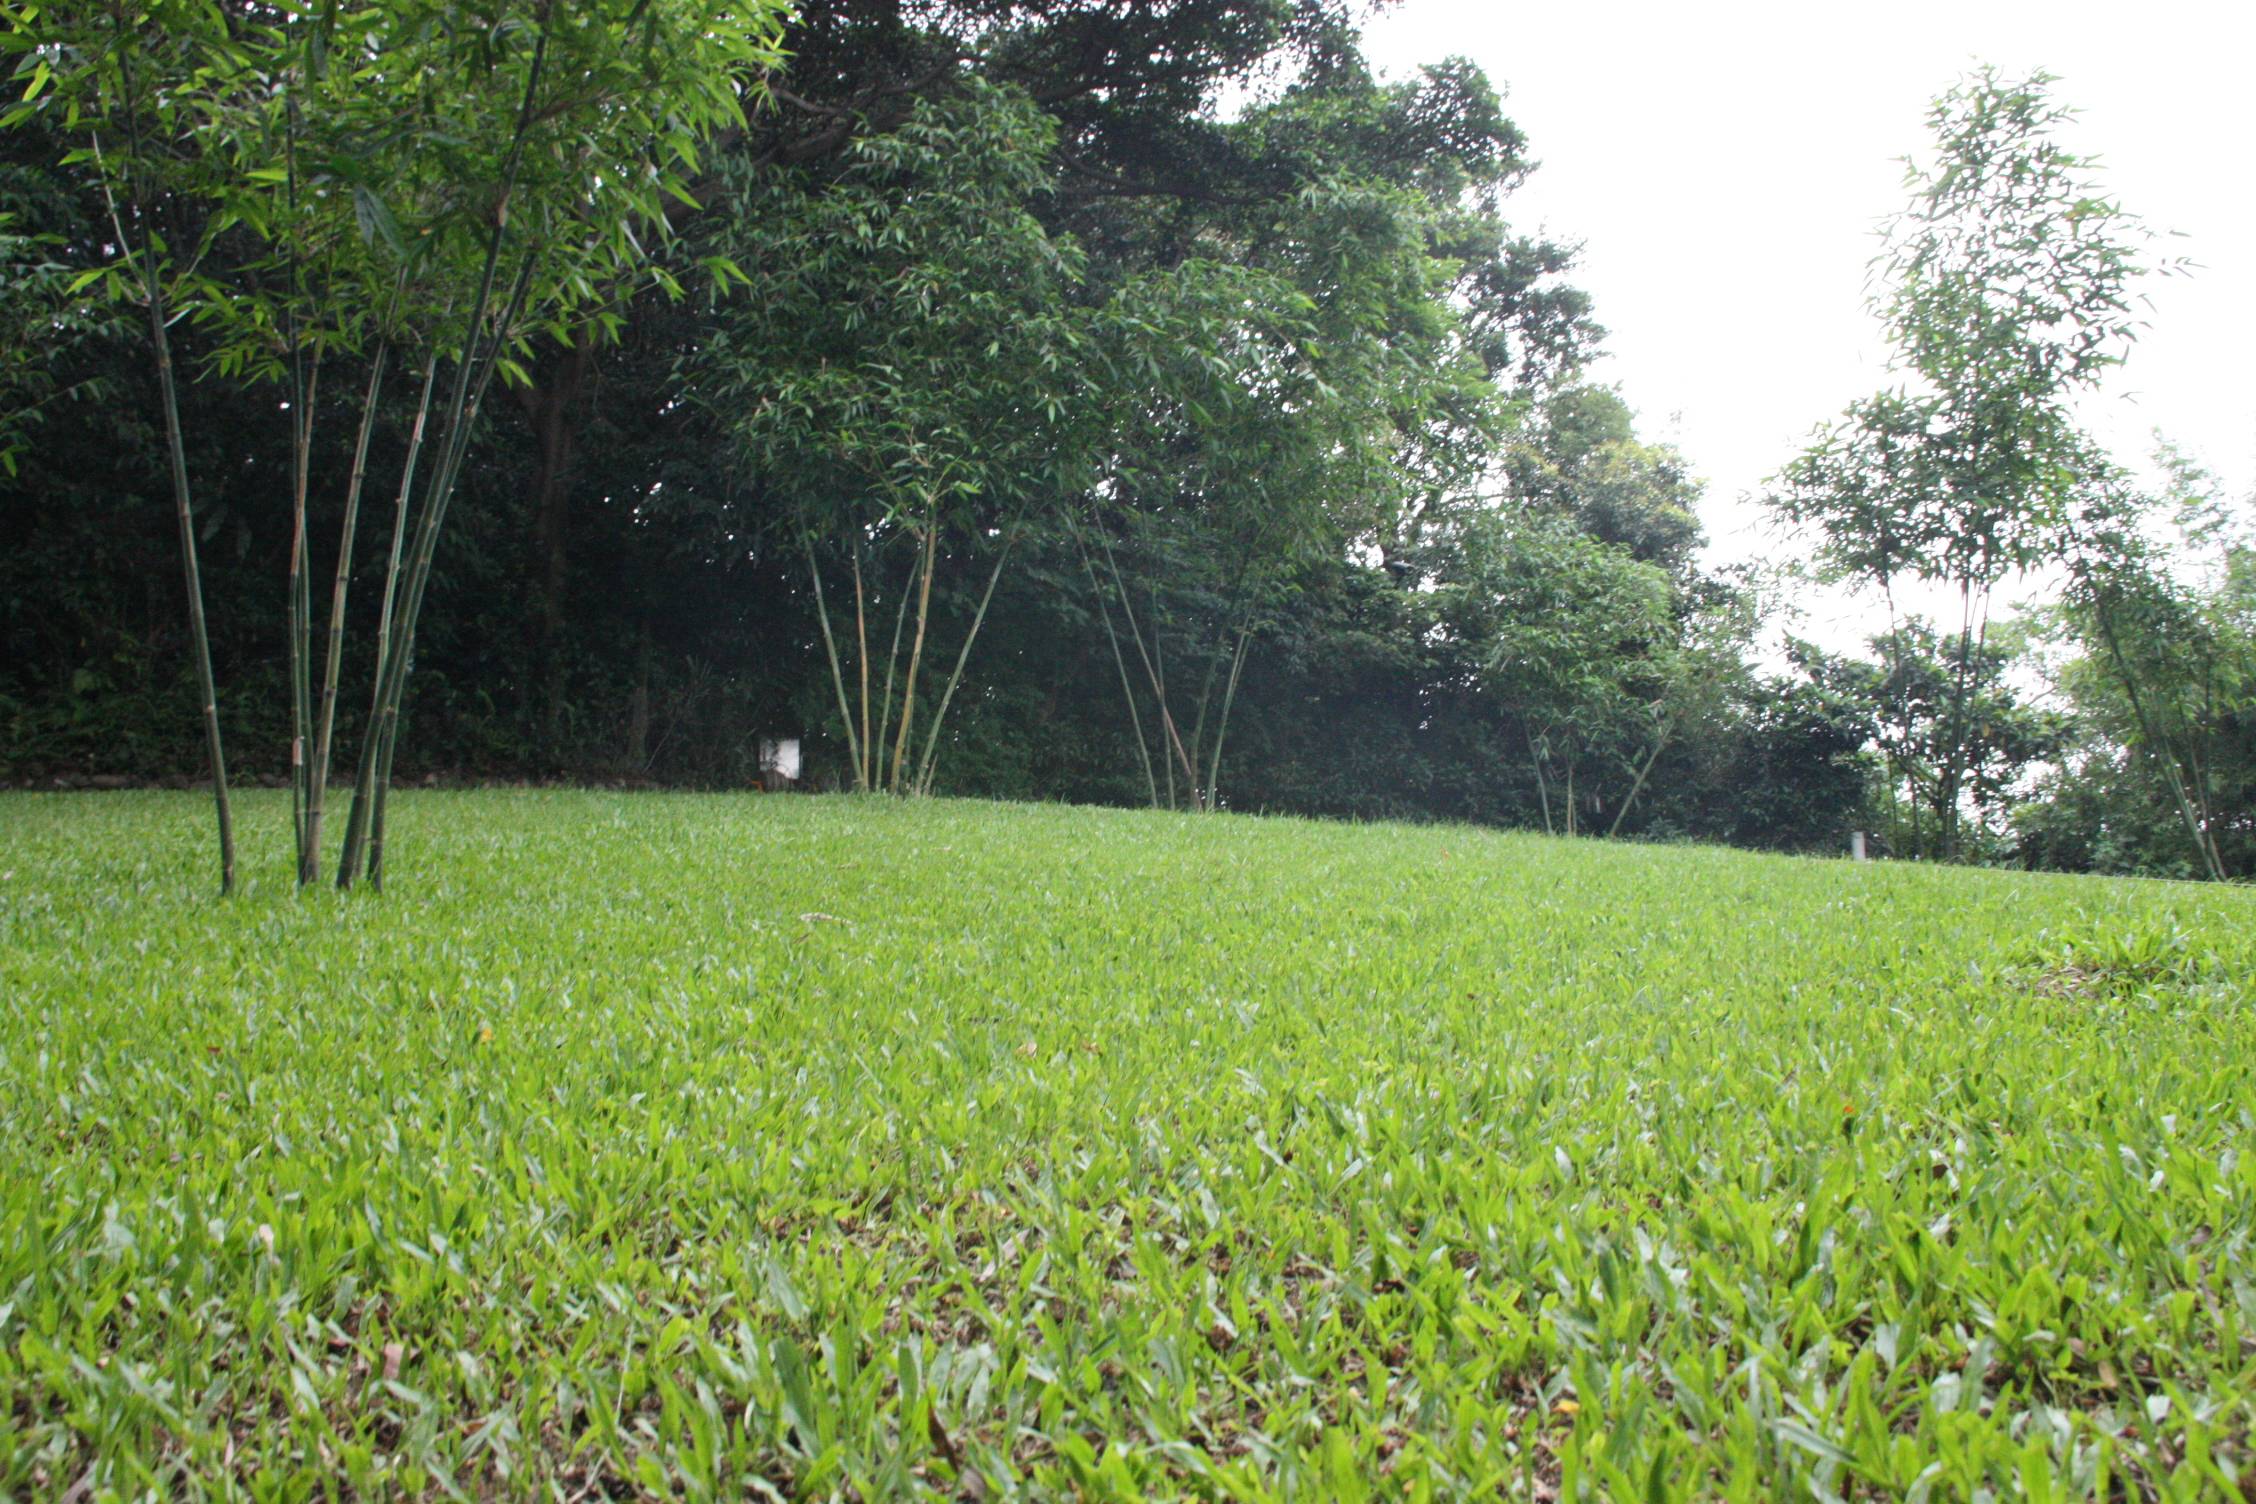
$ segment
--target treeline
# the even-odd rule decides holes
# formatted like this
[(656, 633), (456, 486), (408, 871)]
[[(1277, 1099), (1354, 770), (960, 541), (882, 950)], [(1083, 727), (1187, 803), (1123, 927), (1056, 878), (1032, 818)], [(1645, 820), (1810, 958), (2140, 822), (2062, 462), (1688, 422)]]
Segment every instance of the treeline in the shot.
[[(0, 132), (0, 392), (0, 773), (209, 777), (213, 750), (294, 788), (301, 876), (324, 860), (328, 764), (368, 813), (343, 822), (348, 880), (391, 776), (556, 777), (740, 788), (759, 776), (763, 742), (799, 736), (814, 786), (1494, 822), (1561, 831), (1837, 851), (1861, 827), (1901, 854), (2243, 876), (2255, 851), (2248, 541), (2192, 474), (2150, 503), (2110, 474), (2073, 599), (2044, 624), (1900, 624), (1864, 659), (1772, 651), (1774, 583), (1701, 567), (1697, 482), (1588, 371), (1603, 338), (1565, 247), (1513, 229), (1510, 198), (1531, 160), (1492, 83), (1461, 61), (1381, 83), (1363, 61), (1350, 8), (1321, 2), (819, 6), (646, 3), (569, 24), (543, 4), (392, 0), (348, 14), (165, 2), (131, 9), (52, 6), (11, 34), (22, 102)], [(1893, 504), (1845, 438), (1789, 473), (1783, 497), (1845, 569), (1888, 583), (1926, 569), (1883, 516), (1877, 572), (1832, 503)], [(207, 728), (181, 564), (195, 554), (217, 712)], [(1907, 496), (1997, 490), (1996, 468), (1962, 468), (1892, 479)], [(1891, 408), (1890, 457), (1963, 417)], [(2054, 395), (2029, 386), (1971, 409), (2023, 421)], [(1920, 524), (1949, 579), (1952, 528), (1996, 526), (1953, 513)], [(2011, 91), (1989, 79), (1938, 117), (1946, 127)], [(2027, 510), (2067, 515), (2026, 476)]]

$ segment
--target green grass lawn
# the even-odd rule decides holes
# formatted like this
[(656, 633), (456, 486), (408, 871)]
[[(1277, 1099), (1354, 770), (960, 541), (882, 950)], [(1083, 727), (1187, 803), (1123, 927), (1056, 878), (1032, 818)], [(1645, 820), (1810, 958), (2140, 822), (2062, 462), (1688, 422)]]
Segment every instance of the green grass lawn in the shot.
[(2223, 1498), (2256, 1481), (2256, 1013), (2256, 893), (2183, 886), (1785, 859), (1474, 832), (939, 802), (488, 791), (400, 799), (385, 895), (290, 892), (283, 796), (247, 800), (248, 891), (216, 899), (207, 805), (189, 795), (0, 796), (0, 1484), (8, 1496), (215, 1493), (894, 1498)]

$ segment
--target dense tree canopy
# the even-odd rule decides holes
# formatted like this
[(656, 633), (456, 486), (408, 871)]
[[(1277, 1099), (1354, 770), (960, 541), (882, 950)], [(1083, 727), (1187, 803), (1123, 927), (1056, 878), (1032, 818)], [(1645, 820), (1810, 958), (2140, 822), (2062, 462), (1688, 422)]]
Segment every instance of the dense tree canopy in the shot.
[[(1605, 340), (1566, 248), (1514, 225), (1531, 151), (1494, 83), (1461, 59), (1383, 80), (1363, 60), (1352, 8), (1322, 0), (805, 5), (645, 4), (617, 23), (564, 22), (543, 3), (421, 1), (294, 15), (208, 0), (5, 11), (18, 88), (0, 139), (0, 775), (192, 777), (219, 753), (297, 790), (300, 876), (320, 859), (331, 748), (361, 748), (343, 873), (380, 860), (382, 788), (400, 773), (741, 784), (761, 776), (764, 743), (802, 738), (808, 785), (1473, 820), (1605, 834), (1838, 850), (1858, 827), (1899, 853), (2244, 875), (2250, 859), (2246, 539), (2225, 522), (2147, 547), (2165, 502), (2133, 498), (2066, 422), (2065, 399), (2123, 350), (2136, 235), (2048, 137), (2057, 115), (2042, 86), (1977, 77), (1937, 106), (1937, 160), (1894, 238), (1885, 316), (1905, 373), (1787, 468), (1781, 496), (1848, 576), (1946, 580), (1967, 604), (1954, 628), (1901, 619), (1860, 658), (1777, 640), (1760, 583), (1704, 566), (1697, 477), (1590, 369)], [(1988, 592), (2037, 557), (2074, 560), (2068, 600), (2035, 629), (1988, 625)]]

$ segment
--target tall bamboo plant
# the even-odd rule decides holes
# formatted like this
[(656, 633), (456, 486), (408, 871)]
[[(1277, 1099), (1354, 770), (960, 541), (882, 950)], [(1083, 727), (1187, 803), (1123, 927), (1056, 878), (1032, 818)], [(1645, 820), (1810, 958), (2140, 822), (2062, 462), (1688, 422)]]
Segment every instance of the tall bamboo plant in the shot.
[(1393, 186), (1340, 177), (1309, 183), (1290, 210), (1246, 231), (1240, 263), (1186, 262), (1124, 288), (1118, 323), (1131, 334), (1118, 359), (1142, 379), (1124, 392), (1102, 486), (1091, 492), (1074, 537), (1116, 664), (1155, 804), (1217, 809), (1229, 726), (1253, 646), (1264, 631), (1288, 614), (1302, 571), (1371, 538), (1417, 494), (1469, 483), (1493, 396), (1447, 301), (1454, 265), (1428, 252), (1437, 210), (1422, 195)]
[[(792, 552), (804, 555), (856, 787), (929, 792), (946, 746), (946, 727), (997, 582), (1030, 529), (1046, 535), (1104, 486), (1136, 505), (1170, 506), (1183, 496), (1288, 554), (1380, 492), (1403, 423), (1403, 369), (1455, 379), (1462, 363), (1432, 353), (1449, 339), (1444, 263), (1422, 254), (1429, 210), (1415, 195), (1376, 185), (1326, 185), (1301, 196), (1290, 233), (1275, 234), (1273, 205), (1248, 238), (1284, 242), (1277, 269), (1245, 270), (1202, 259), (1145, 273), (1116, 288), (1091, 288), (1080, 249), (1036, 213), (1051, 188), (1055, 126), (1027, 99), (991, 85), (969, 85), (951, 98), (922, 103), (896, 131), (860, 140), (836, 167), (740, 171), (711, 230), (714, 246), (749, 268), (750, 287), (717, 307), (704, 344), (684, 365), (685, 386), (729, 429), (748, 482), (787, 504)], [(1221, 734), (1272, 579), (1252, 581), (1233, 601), (1228, 647), (1200, 686), (1215, 731), (1173, 749), (1187, 789), (1209, 789), (1219, 774)], [(886, 570), (894, 625), (881, 658), (870, 640), (870, 587)], [(964, 624), (952, 658), (939, 648), (934, 601), (958, 599)], [(831, 619), (841, 556), (856, 608), (850, 633)], [(1163, 725), (1171, 723), (1156, 640), (1147, 659)], [(843, 641), (854, 643), (860, 704), (848, 693)], [(1115, 605), (1134, 637), (1139, 607), (1123, 588)], [(950, 665), (934, 693), (923, 682), (933, 656)], [(1319, 335), (1334, 352), (1313, 358)]]
[[(907, 795), (930, 791), (945, 745), (945, 728), (999, 580), (1038, 514), (1088, 487), (1102, 404), (1086, 400), (1106, 358), (1077, 245), (1045, 228), (1033, 209), (1048, 190), (1054, 126), (1025, 98), (983, 85), (919, 107), (898, 131), (857, 142), (840, 171), (737, 169), (711, 246), (749, 269), (747, 288), (717, 305), (714, 331), (684, 369), (686, 385), (735, 435), (738, 463), (765, 490), (787, 501), (786, 545), (805, 558), (855, 787)], [(940, 582), (961, 571), (974, 592), (950, 658), (934, 606), (957, 593)], [(851, 581), (852, 632), (834, 621), (824, 559)], [(893, 616), (889, 648), (877, 655), (870, 615)], [(853, 645), (852, 694), (841, 640)]]
[[(940, 509), (928, 506), (922, 516), (904, 525), (856, 530), (843, 544), (853, 585), (851, 653), (856, 690), (848, 690), (844, 628), (834, 624), (815, 527), (805, 516), (793, 523), (806, 564), (855, 790), (928, 795), (936, 775), (948, 712), (961, 685), (999, 582), (1027, 528), (1023, 510), (986, 530), (991, 536), (954, 540), (944, 537)], [(961, 562), (984, 572), (947, 675), (920, 723), (918, 686), (923, 682), (927, 646), (940, 628), (933, 615), (934, 581), (961, 553)], [(878, 680), (871, 648), (870, 615), (891, 605), (894, 624)], [(906, 553), (905, 567), (891, 556)]]
[(141, 305), (146, 315), (178, 533), (194, 675), (214, 795), (223, 895), (237, 886), (237, 859), (226, 759), (198, 554), (197, 530), (178, 394), (179, 373), (171, 335), (178, 318), (200, 306), (209, 283), (196, 207), (205, 179), (183, 143), (218, 123), (215, 104), (243, 60), (216, 7), (179, 0), (112, 1), (71, 7), (61, 17), (29, 7), (0, 6), (0, 50), (13, 55), (21, 98), (0, 115), (0, 129), (44, 118), (61, 138), (79, 143), (65, 162), (91, 171), (104, 197), (114, 241), (114, 260), (76, 278), (72, 292)]
[[(671, 274), (645, 258), (641, 237), (666, 235), (668, 200), (684, 198), (700, 139), (736, 123), (781, 57), (782, 0), (674, 0), (611, 18), (534, 0), (468, 30), (450, 5), (405, 6), (387, 15), (325, 13), (318, 24), (284, 32), (288, 88), (282, 105), (285, 209), (294, 222), (349, 219), (364, 251), (389, 252), (389, 286), (360, 259), (343, 305), (357, 305), (375, 345), (344, 503), (320, 688), (314, 691), (311, 605), (300, 580), (294, 626), (301, 738), (311, 744), (301, 783), (300, 880), (312, 880), (321, 856), (348, 588), (370, 432), (393, 351), (424, 345), (424, 376), (398, 488), (377, 638), (372, 698), (338, 862), (338, 884), (381, 883), (390, 790), (419, 622), (444, 528), (492, 381), (512, 373), (535, 328), (586, 318), (599, 333), (616, 321), (604, 305), (623, 279), (646, 273), (677, 294)], [(426, 115), (406, 130), (392, 128), (401, 82), (417, 89)], [(323, 172), (300, 186), (301, 134), (319, 134)], [(315, 224), (306, 235), (332, 249), (342, 237)], [(327, 64), (346, 51), (361, 65), (348, 71)]]
[[(311, 14), (284, 12), (268, 23), (237, 17), (229, 29), (236, 46), (231, 69), (206, 92), (210, 110), (198, 132), (207, 255), (219, 266), (194, 310), (215, 373), (224, 378), (282, 387), (288, 423), (287, 485), (291, 535), (286, 580), (286, 654), (291, 733), (288, 754), (296, 876), (301, 885), (317, 877), (327, 771), (316, 754), (323, 714), (315, 677), (312, 515), (316, 429), (324, 370), (365, 354), (371, 327), (376, 330), (369, 399), (360, 414), (356, 472), (361, 471), (377, 419), (390, 316), (396, 315), (404, 277), (377, 266), (373, 248), (353, 234), (351, 214), (333, 191), (334, 168), (308, 165), (341, 160), (337, 117), (353, 108), (359, 82), (326, 67), (326, 47), (338, 25)], [(329, 660), (340, 657), (343, 604), (333, 589)], [(391, 279), (389, 306), (374, 306), (371, 291)], [(340, 583), (350, 575), (350, 541), (338, 553)], [(354, 497), (346, 501), (347, 538), (358, 516)], [(348, 29), (368, 29), (373, 18), (363, 14)]]
[[(81, 138), (117, 210), (118, 262), (84, 280), (147, 303), (166, 414), (198, 666), (221, 818), (224, 884), (234, 884), (233, 842), (168, 331), (184, 315), (206, 330), (222, 374), (284, 381), (289, 395), (290, 568), (286, 583), (295, 869), (302, 884), (319, 872), (360, 502), (389, 363), (419, 356), (425, 378), (401, 476), (377, 640), (374, 693), (338, 868), (340, 886), (380, 875), (386, 805), (421, 609), (484, 395), (542, 329), (575, 317), (615, 325), (605, 306), (626, 280), (645, 275), (678, 295), (674, 274), (645, 255), (644, 241), (668, 235), (667, 206), (685, 199), (704, 139), (741, 122), (781, 59), (787, 0), (649, 0), (614, 13), (547, 0), (378, 0), (369, 6), (246, 14), (209, 0), (108, 0), (107, 5), (0, 5), (0, 36), (23, 94), (0, 125), (46, 116)], [(313, 429), (323, 365), (365, 358), (368, 371), (343, 499), (325, 639), (316, 652), (312, 584)], [(167, 236), (155, 224), (160, 207), (187, 225)], [(716, 277), (734, 269), (710, 257), (700, 264)]]

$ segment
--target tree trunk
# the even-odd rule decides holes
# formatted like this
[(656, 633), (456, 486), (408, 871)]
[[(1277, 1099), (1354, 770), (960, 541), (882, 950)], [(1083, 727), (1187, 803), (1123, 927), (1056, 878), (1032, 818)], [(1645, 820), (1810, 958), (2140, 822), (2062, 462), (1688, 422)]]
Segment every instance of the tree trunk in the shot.
[(567, 702), (568, 536), (571, 467), (576, 442), (571, 414), (592, 367), (593, 335), (588, 330), (568, 333), (556, 358), (546, 364), (543, 382), (518, 393), (535, 445), (531, 495), (535, 563), (532, 623), (535, 630), (534, 657), (540, 672), (540, 719), (544, 748), (551, 763), (562, 765), (561, 747)]
[(1547, 835), (1556, 835), (1548, 792), (1548, 783), (1545, 772), (1544, 755), (1534, 734), (1525, 733), (1531, 760), (1531, 766), (1535, 775)]
[(651, 685), (654, 652), (649, 634), (645, 631), (639, 637), (636, 658), (636, 682), (630, 694), (626, 755), (627, 762), (638, 773), (647, 773), (650, 761)]
[(1903, 644), (1890, 573), (1883, 572), (1879, 581), (1888, 612), (1889, 673), (1888, 685), (1896, 700), (1900, 753), (1890, 757), (1883, 748), (1884, 760), (1890, 764), (1889, 799), (1893, 810), (1899, 780), (1905, 792), (1911, 823), (1908, 851), (1915, 857), (1925, 857), (1920, 828), (1920, 800), (1916, 776), (1912, 768), (1912, 718), (1908, 676), (1904, 666)]
[(1943, 859), (1955, 862), (1960, 848), (1960, 797), (1968, 760), (1966, 741), (1966, 720), (1972, 670), (1974, 603), (1973, 585), (1970, 579), (1961, 579), (1962, 615), (1958, 656), (1953, 678), (1952, 727), (1945, 769), (1938, 797), (1938, 814)]

